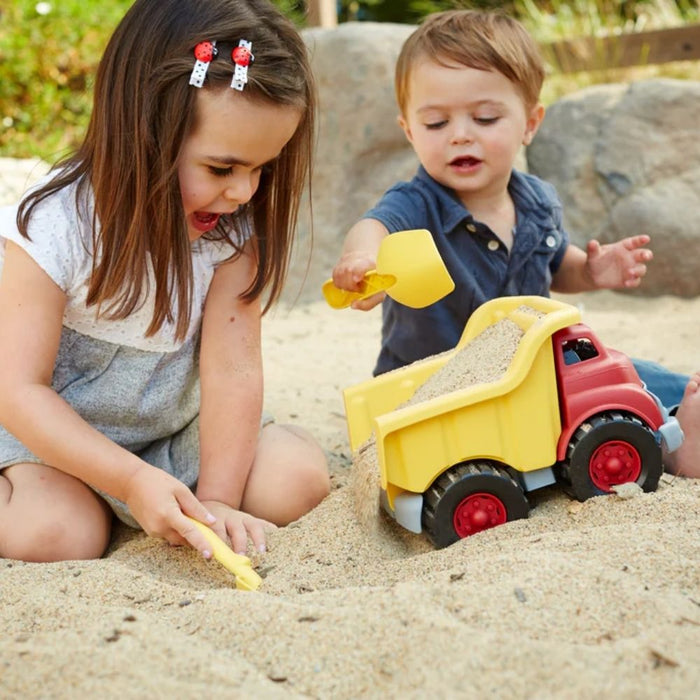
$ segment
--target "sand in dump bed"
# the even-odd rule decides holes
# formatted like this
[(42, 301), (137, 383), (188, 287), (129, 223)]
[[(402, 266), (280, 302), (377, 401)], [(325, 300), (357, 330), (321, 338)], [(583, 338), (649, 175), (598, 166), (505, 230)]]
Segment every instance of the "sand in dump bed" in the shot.
[[(265, 320), (268, 407), (282, 420), (310, 426), (328, 452), (334, 489), (326, 501), (299, 521), (270, 535), (270, 551), (256, 562), (265, 579), (259, 593), (236, 591), (227, 572), (184, 548), (175, 549), (120, 526), (104, 560), (40, 565), (0, 560), (0, 698), (164, 698), (168, 697), (341, 698), (431, 697), (448, 698), (691, 698), (700, 686), (700, 482), (663, 477), (657, 493), (593, 498), (581, 505), (553, 487), (534, 494), (531, 518), (500, 526), (437, 551), (423, 537), (403, 531), (382, 515), (369, 529), (356, 518), (340, 389), (369, 377), (377, 349), (379, 313), (334, 312), (320, 303), (279, 312)], [(608, 344), (687, 372), (696, 355), (700, 300), (648, 299), (601, 295), (599, 305), (583, 315)], [(658, 339), (674, 335), (673, 347)]]
[(510, 319), (502, 319), (483, 331), (462, 348), (439, 370), (418, 388), (407, 404), (416, 404), (447, 393), (479, 384), (493, 383), (502, 377), (510, 365), (523, 333), (520, 327)]
[[(505, 317), (485, 329), (459, 350), (439, 369), (417, 388), (412, 397), (398, 407), (416, 405), (436, 397), (475, 385), (495, 382), (503, 376), (510, 365), (523, 334), (522, 328)], [(353, 470), (351, 481), (354, 492), (356, 516), (365, 527), (374, 528), (378, 514), (380, 491), (380, 484), (376, 442), (373, 436), (353, 454)], [(526, 307), (519, 309), (537, 314), (534, 310)]]

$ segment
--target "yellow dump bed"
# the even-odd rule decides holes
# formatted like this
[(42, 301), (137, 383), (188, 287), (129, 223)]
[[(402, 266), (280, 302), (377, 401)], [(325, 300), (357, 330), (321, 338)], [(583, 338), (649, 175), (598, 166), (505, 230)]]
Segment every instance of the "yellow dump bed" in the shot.
[[(482, 458), (495, 460), (528, 471), (551, 465), (556, 461), (556, 447), (561, 428), (551, 337), (557, 330), (581, 322), (580, 313), (575, 307), (555, 300), (534, 296), (501, 297), (482, 305), (471, 317), (456, 349), (380, 376), (345, 390), (344, 397), (351, 446), (354, 451), (374, 433), (376, 439), (382, 486), (388, 492), (390, 503), (395, 489), (421, 493), (447, 468), (462, 461)], [(411, 405), (403, 406), (426, 380), (444, 366), (464, 347), (489, 327), (504, 319), (515, 323), (524, 331), (508, 368), (496, 381), (472, 385)]]

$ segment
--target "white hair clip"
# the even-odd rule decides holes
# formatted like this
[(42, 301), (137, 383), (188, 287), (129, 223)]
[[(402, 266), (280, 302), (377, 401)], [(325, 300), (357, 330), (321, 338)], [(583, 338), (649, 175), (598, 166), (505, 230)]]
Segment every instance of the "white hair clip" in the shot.
[(216, 41), (202, 41), (194, 48), (194, 53), (196, 60), (190, 77), (189, 84), (201, 88), (203, 84), (210, 63), (217, 54)]
[(233, 49), (231, 56), (235, 67), (231, 87), (237, 90), (242, 91), (248, 80), (248, 66), (254, 61), (254, 57), (251, 52), (252, 42), (241, 39), (238, 46)]

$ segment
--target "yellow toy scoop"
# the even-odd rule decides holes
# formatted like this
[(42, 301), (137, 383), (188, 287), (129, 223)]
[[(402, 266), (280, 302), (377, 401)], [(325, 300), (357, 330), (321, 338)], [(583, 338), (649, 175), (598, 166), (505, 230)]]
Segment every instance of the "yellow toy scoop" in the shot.
[(333, 308), (344, 308), (350, 305), (353, 301), (366, 298), (384, 290), (395, 301), (413, 308), (422, 308), (434, 303), (452, 291), (455, 285), (444, 264), (430, 232), (424, 228), (393, 233), (385, 237), (381, 243), (377, 254), (376, 269), (368, 271), (365, 275), (360, 291), (350, 291), (339, 289), (330, 278), (321, 287), (327, 303)]
[(213, 556), (217, 561), (236, 577), (236, 588), (242, 590), (255, 590), (262, 584), (262, 579), (254, 570), (248, 557), (235, 553), (218, 537), (215, 532), (201, 522), (186, 516), (202, 533), (211, 547)]

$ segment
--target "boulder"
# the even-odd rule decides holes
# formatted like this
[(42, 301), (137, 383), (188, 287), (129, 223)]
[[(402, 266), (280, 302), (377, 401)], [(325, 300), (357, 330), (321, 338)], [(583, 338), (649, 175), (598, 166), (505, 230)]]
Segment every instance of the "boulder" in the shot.
[(345, 233), (379, 198), (394, 182), (411, 178), (419, 164), (397, 121), (398, 111), (394, 96), (394, 68), (402, 44), (415, 26), (388, 23), (350, 22), (331, 29), (316, 28), (304, 30), (303, 34), (311, 53), (312, 67), (318, 84), (320, 111), (312, 186), (313, 228), (306, 201), (302, 205), (298, 230), (298, 243), (284, 298), (312, 300), (321, 298), (320, 285), (330, 274), (340, 252)]
[(605, 243), (641, 233), (649, 233), (655, 257), (641, 286), (635, 293), (650, 295), (669, 294), (694, 297), (700, 293), (700, 277), (697, 257), (691, 252), (700, 250), (700, 143), (698, 116), (700, 112), (700, 82), (668, 79), (654, 79), (634, 83), (594, 86), (569, 95), (550, 106), (540, 130), (527, 151), (528, 170), (554, 184), (562, 200), (565, 226), (573, 242), (583, 247), (591, 237)]

